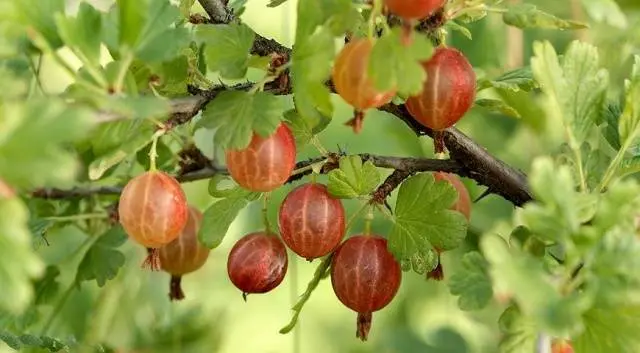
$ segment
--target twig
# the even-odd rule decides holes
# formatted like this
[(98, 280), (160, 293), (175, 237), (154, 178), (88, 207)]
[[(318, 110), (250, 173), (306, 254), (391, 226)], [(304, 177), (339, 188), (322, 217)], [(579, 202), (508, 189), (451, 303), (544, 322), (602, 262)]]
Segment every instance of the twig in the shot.
[[(360, 157), (364, 160), (370, 161), (375, 165), (382, 168), (388, 168), (414, 172), (435, 171), (442, 171), (451, 173), (460, 172), (461, 170), (457, 162), (450, 160), (439, 160), (435, 159), (383, 156), (367, 154), (361, 154)], [(119, 195), (122, 190), (122, 186), (104, 186), (102, 187), (77, 187), (70, 189), (38, 189), (30, 193), (32, 197), (48, 199), (65, 199), (84, 198), (96, 195)], [(224, 168), (210, 164), (204, 167), (204, 168), (176, 176), (177, 180), (182, 183), (190, 182), (199, 180), (208, 179), (218, 174), (228, 175), (228, 171)], [(327, 173), (332, 170), (338, 168), (337, 158), (338, 154), (330, 154), (330, 160), (326, 162), (320, 172)], [(302, 169), (325, 159), (327, 157), (320, 157), (302, 161), (297, 163), (295, 169)], [(311, 173), (311, 169), (291, 176), (287, 181), (288, 183), (300, 179), (305, 175)]]

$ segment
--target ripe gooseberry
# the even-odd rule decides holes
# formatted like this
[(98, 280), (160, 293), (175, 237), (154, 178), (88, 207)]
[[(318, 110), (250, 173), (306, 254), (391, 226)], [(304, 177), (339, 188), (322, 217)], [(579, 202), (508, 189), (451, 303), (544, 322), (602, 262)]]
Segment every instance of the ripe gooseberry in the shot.
[(186, 225), (180, 235), (173, 241), (159, 249), (160, 265), (163, 270), (171, 275), (169, 296), (171, 300), (180, 300), (184, 299), (184, 294), (181, 287), (181, 280), (183, 275), (196, 271), (203, 266), (206, 262), (210, 253), (210, 249), (202, 245), (199, 241), (197, 237), (200, 226), (202, 222), (203, 214), (196, 208), (190, 206)]
[(316, 183), (309, 183), (297, 187), (288, 194), (281, 205), (279, 212), (279, 225), (284, 243), (294, 252), (300, 256), (310, 260), (326, 255), (338, 246), (345, 233), (345, 210), (340, 200), (335, 198), (330, 195), (325, 185)]
[(259, 192), (266, 192), (271, 191), (283, 185), (290, 176), (295, 166), (296, 148), (294, 137), (290, 129), (282, 122), (274, 133), (266, 138), (254, 133), (251, 142), (246, 148), (239, 150), (230, 149), (226, 151), (227, 167), (232, 178), (242, 187), (249, 190)]
[(349, 104), (355, 108), (356, 112), (356, 117), (347, 124), (353, 126), (355, 131), (359, 132), (362, 126), (363, 112), (368, 109), (379, 107), (387, 103), (397, 94), (395, 89), (381, 92), (375, 88), (374, 84), (367, 74), (369, 60), (374, 44), (373, 40), (366, 38), (353, 38), (350, 42), (346, 44), (337, 56), (332, 71), (332, 79), (336, 92)]
[(444, 6), (447, 0), (385, 0), (385, 4), (388, 8), (390, 12), (407, 20), (412, 20), (425, 18)]
[(452, 48), (439, 47), (430, 59), (421, 64), (427, 73), (427, 78), (424, 83), (422, 91), (417, 95), (409, 97), (405, 104), (410, 114), (421, 124), (433, 130), (442, 130), (451, 126), (458, 122), (474, 103), (476, 87), (476, 77), (471, 65), (461, 52)]
[(176, 179), (161, 171), (148, 171), (130, 180), (124, 188), (121, 194), (118, 207), (119, 220), (127, 234), (135, 241), (148, 249), (149, 255), (142, 266), (149, 266), (153, 270), (159, 270), (158, 257), (158, 249), (176, 239), (180, 234), (187, 223), (188, 207), (185, 194)]
[(551, 349), (552, 353), (574, 353), (574, 350), (572, 346), (569, 341), (565, 340), (555, 340), (552, 344)]
[[(459, 212), (464, 215), (468, 222), (470, 221), (471, 201), (468, 191), (457, 175), (443, 172), (437, 172), (433, 174), (436, 181), (448, 181), (456, 190), (458, 194), (458, 197), (451, 209)], [(433, 279), (437, 281), (440, 281), (444, 279), (444, 273), (441, 261), (441, 256), (442, 250), (438, 248), (435, 248), (438, 259), (438, 265), (426, 274), (427, 279)]]
[(348, 239), (339, 246), (333, 255), (331, 271), (331, 278), (333, 290), (338, 298), (344, 305), (358, 313), (356, 336), (363, 341), (367, 340), (372, 320), (372, 313), (381, 309), (388, 305), (395, 296), (400, 286), (402, 274), (400, 265), (387, 248), (387, 240), (380, 235), (356, 235)]
[(233, 284), (243, 292), (243, 297), (246, 299), (247, 294), (254, 293), (265, 293), (270, 291), (277, 287), (283, 280), (287, 271), (288, 263), (288, 259), (285, 246), (277, 235), (264, 232), (257, 232), (246, 235), (242, 238), (233, 246), (228, 257), (227, 266), (228, 275)]

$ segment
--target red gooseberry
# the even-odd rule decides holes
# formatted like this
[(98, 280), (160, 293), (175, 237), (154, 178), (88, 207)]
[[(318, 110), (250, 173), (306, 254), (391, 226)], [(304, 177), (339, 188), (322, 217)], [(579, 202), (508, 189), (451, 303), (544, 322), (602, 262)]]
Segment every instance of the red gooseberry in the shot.
[(199, 241), (197, 237), (200, 226), (202, 222), (203, 214), (196, 208), (190, 206), (186, 225), (180, 235), (170, 243), (160, 248), (159, 251), (160, 265), (163, 270), (171, 275), (169, 296), (171, 300), (180, 300), (184, 299), (184, 294), (181, 287), (181, 279), (183, 275), (196, 271), (203, 266), (206, 262), (210, 253), (210, 249), (202, 245)]
[(353, 38), (350, 42), (346, 44), (337, 56), (333, 67), (332, 76), (333, 83), (336, 91), (345, 101), (354, 107), (357, 111), (364, 111), (370, 108), (377, 108), (387, 103), (393, 98), (396, 93), (395, 89), (384, 92), (380, 92), (375, 88), (374, 84), (367, 74), (369, 59), (374, 45), (373, 41), (367, 38)]
[(421, 64), (427, 73), (427, 78), (424, 83), (422, 91), (417, 95), (409, 97), (406, 102), (406, 107), (413, 118), (423, 125), (433, 130), (442, 130), (451, 126), (458, 122), (474, 103), (476, 87), (476, 77), (471, 65), (461, 52), (452, 48), (439, 47), (430, 59)]
[(551, 352), (554, 353), (574, 353), (574, 349), (570, 343), (570, 341), (564, 340), (555, 340), (552, 344), (551, 348)]
[(385, 0), (385, 4), (388, 8), (390, 12), (407, 20), (422, 19), (432, 14), (437, 10), (443, 7), (447, 0)]
[(277, 287), (283, 280), (287, 271), (288, 263), (288, 259), (285, 246), (277, 235), (264, 232), (255, 232), (242, 237), (232, 248), (228, 257), (227, 268), (228, 274), (230, 279), (235, 286), (242, 291), (245, 298), (247, 294), (256, 293), (265, 293), (270, 291)]
[(246, 148), (239, 150), (230, 149), (226, 151), (227, 167), (232, 178), (242, 187), (249, 190), (259, 192), (266, 192), (271, 191), (283, 185), (290, 176), (295, 166), (296, 150), (295, 139), (290, 129), (282, 122), (274, 133), (266, 138), (254, 133), (251, 142)]
[(333, 256), (331, 268), (331, 278), (333, 290), (338, 298), (344, 305), (358, 313), (356, 336), (363, 341), (367, 340), (372, 320), (372, 313), (385, 307), (392, 301), (400, 287), (402, 274), (400, 265), (387, 248), (387, 240), (380, 235), (356, 235), (348, 239), (339, 246)]
[(144, 246), (149, 250), (149, 255), (142, 266), (150, 266), (152, 270), (159, 270), (158, 249), (176, 239), (180, 234), (187, 223), (188, 207), (185, 194), (176, 179), (161, 171), (147, 171), (130, 180), (124, 188), (121, 194), (118, 207), (118, 214), (119, 220), (127, 234), (136, 242)]
[(310, 260), (326, 255), (338, 246), (345, 233), (345, 211), (341, 201), (331, 196), (325, 185), (316, 183), (309, 183), (297, 187), (288, 194), (282, 203), (279, 212), (279, 225), (283, 241), (291, 250), (300, 256)]

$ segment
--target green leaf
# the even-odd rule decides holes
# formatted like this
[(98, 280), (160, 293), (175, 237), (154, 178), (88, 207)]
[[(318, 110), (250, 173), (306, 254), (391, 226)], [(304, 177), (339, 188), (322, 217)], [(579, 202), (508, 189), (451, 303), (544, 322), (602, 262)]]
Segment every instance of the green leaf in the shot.
[(590, 17), (597, 22), (603, 22), (610, 26), (616, 27), (620, 29), (625, 29), (628, 25), (627, 19), (623, 11), (615, 0), (582, 0), (585, 9), (589, 16)]
[(288, 0), (270, 0), (268, 4), (267, 3), (267, 7), (273, 8), (277, 7), (282, 4), (286, 2)]
[(340, 36), (359, 23), (360, 16), (350, 0), (299, 0), (297, 10), (296, 46), (304, 40), (310, 39), (315, 32), (318, 26), (327, 25), (333, 36)]
[(448, 20), (443, 27), (446, 29), (450, 29), (452, 31), (457, 31), (459, 32), (468, 39), (473, 40), (471, 31), (466, 27), (460, 24), (453, 20)]
[(7, 331), (0, 331), (0, 340), (4, 341), (9, 347), (17, 351), (21, 349), (22, 348), (22, 344), (20, 341), (19, 337)]
[(485, 109), (491, 112), (497, 113), (516, 118), (520, 118), (521, 117), (517, 110), (510, 106), (502, 100), (490, 99), (479, 99), (475, 101), (475, 105)]
[(198, 233), (198, 240), (205, 246), (212, 249), (218, 247), (222, 242), (230, 226), (239, 214), (249, 203), (257, 198), (258, 193), (253, 193), (238, 191), (226, 198), (216, 202), (209, 207), (204, 213), (201, 227)]
[(609, 80), (608, 71), (599, 68), (599, 57), (597, 49), (593, 46), (584, 42), (574, 41), (569, 45), (561, 63), (552, 45), (548, 42), (534, 42), (534, 50), (535, 56), (530, 60), (534, 76), (548, 100), (548, 113), (551, 119), (563, 121), (568, 130), (568, 141), (572, 149), (577, 150), (594, 126), (603, 107), (605, 95)]
[(535, 5), (529, 4), (519, 4), (509, 7), (509, 11), (503, 14), (503, 20), (505, 24), (522, 29), (530, 28), (553, 29), (560, 29), (564, 30), (569, 29), (582, 29), (590, 27), (586, 24), (578, 21), (561, 19), (555, 16), (539, 10)]
[(640, 130), (640, 55), (636, 55), (634, 58), (634, 65), (632, 69), (631, 77), (625, 81), (625, 104), (619, 123), (619, 134), (624, 149), (636, 149), (640, 148), (640, 138), (638, 137)]
[(558, 335), (565, 335), (577, 328), (584, 302), (571, 295), (563, 297), (548, 278), (542, 262), (528, 254), (514, 247), (509, 248), (505, 240), (496, 235), (485, 235), (481, 240), (481, 249), (490, 265), (489, 272), (494, 283), (501, 293), (505, 292), (512, 295), (513, 299), (525, 315), (531, 317), (537, 325), (551, 333)]
[(514, 305), (510, 305), (499, 318), (499, 326), (500, 330), (503, 334), (499, 344), (499, 353), (512, 353), (535, 352), (537, 347), (538, 329), (534, 321), (527, 317), (523, 316), (519, 309)]
[(433, 46), (426, 35), (415, 33), (412, 37), (410, 44), (404, 44), (402, 29), (397, 27), (390, 32), (376, 41), (370, 56), (368, 66), (368, 75), (379, 91), (388, 91), (396, 88), (399, 95), (404, 96), (417, 95), (423, 88), (423, 84), (428, 75), (420, 63), (427, 60), (433, 55)]
[(118, 224), (109, 229), (108, 231), (101, 235), (85, 254), (78, 267), (75, 281), (79, 284), (84, 281), (95, 280), (100, 288), (109, 280), (115, 278), (119, 270), (125, 264), (125, 256), (117, 248), (121, 246), (128, 238), (123, 228)]
[(205, 51), (205, 55), (209, 69), (213, 71), (218, 71), (223, 78), (234, 79), (241, 79), (246, 75), (250, 59), (250, 52), (255, 37), (255, 33), (247, 25), (234, 23), (235, 24), (205, 25), (199, 26), (197, 34), (199, 39), (206, 44)]
[(388, 248), (400, 262), (412, 261), (414, 271), (423, 270), (415, 264), (432, 263), (431, 256), (434, 248), (444, 251), (456, 248), (460, 245), (466, 235), (467, 227), (467, 221), (461, 213), (448, 209), (455, 203), (457, 196), (455, 189), (448, 182), (436, 182), (431, 173), (423, 173), (411, 177), (404, 181), (399, 190), (395, 207), (394, 224), (389, 239)]
[(63, 43), (56, 29), (55, 18), (56, 14), (65, 14), (65, 0), (25, 0), (12, 2), (16, 9), (16, 14), (21, 23), (28, 23), (32, 29), (42, 34), (51, 48), (55, 50), (63, 45)]
[(574, 182), (568, 167), (555, 165), (551, 159), (546, 157), (541, 157), (534, 160), (531, 173), (529, 177), (531, 188), (536, 202), (527, 204), (521, 209), (517, 211), (524, 224), (534, 233), (544, 240), (559, 241), (566, 239), (572, 234), (578, 231), (581, 222), (576, 205), (578, 196), (574, 189)]
[[(172, 59), (180, 50), (188, 45), (190, 34), (186, 28), (173, 26), (174, 22), (180, 19), (180, 10), (167, 0), (117, 0), (118, 6), (112, 10), (117, 12), (117, 24), (111, 24), (105, 28), (112, 32), (114, 28), (119, 29), (117, 37), (119, 45), (118, 52), (120, 56), (125, 56), (132, 52), (137, 58), (147, 62), (160, 62)], [(113, 39), (106, 39), (109, 44), (114, 45)], [(113, 33), (107, 33), (108, 37), (114, 38)]]
[(296, 110), (289, 110), (284, 113), (284, 118), (288, 123), (288, 125), (292, 132), (295, 138), (296, 142), (297, 150), (301, 150), (312, 138), (314, 136), (314, 132), (308, 122), (298, 114)]
[(215, 144), (224, 149), (243, 149), (249, 145), (254, 132), (263, 137), (272, 135), (283, 119), (284, 107), (281, 100), (276, 96), (262, 92), (251, 93), (240, 91), (226, 91), (220, 93), (215, 99), (208, 104), (200, 119), (196, 124), (196, 128), (216, 129)]
[(358, 155), (341, 157), (339, 161), (339, 169), (335, 169), (329, 172), (328, 190), (334, 197), (341, 198), (352, 198), (367, 195), (374, 191), (380, 180), (380, 174), (376, 167), (369, 161), (363, 163)]
[(620, 150), (621, 146), (620, 136), (619, 131), (619, 122), (622, 115), (622, 111), (621, 107), (617, 104), (613, 103), (609, 103), (603, 110), (604, 110), (601, 116), (602, 119), (601, 124), (607, 124), (602, 128), (602, 133), (605, 138), (609, 143), (614, 150)]
[(65, 17), (63, 13), (58, 14), (55, 18), (60, 35), (63, 39), (66, 45), (75, 49), (74, 51), (85, 65), (90, 65), (94, 67), (99, 67), (100, 63), (101, 30), (102, 24), (102, 14), (88, 3), (82, 2), (77, 13), (76, 17)]
[(57, 283), (57, 278), (60, 274), (60, 270), (57, 266), (49, 265), (46, 269), (44, 276), (37, 281), (34, 285), (35, 291), (35, 303), (36, 305), (50, 302), (56, 295), (58, 291), (60, 286), (58, 282)]
[(5, 182), (14, 186), (30, 188), (49, 185), (62, 187), (71, 183), (75, 178), (79, 165), (73, 154), (64, 146), (85, 136), (93, 125), (93, 120), (91, 115), (83, 109), (71, 107), (58, 100), (46, 100), (33, 98), (27, 103), (11, 103), (7, 102), (0, 107), (0, 125), (3, 129), (0, 133), (0, 173)]
[(478, 81), (477, 90), (480, 91), (492, 87), (497, 89), (513, 91), (513, 92), (524, 91), (530, 91), (538, 87), (538, 85), (533, 76), (531, 67), (527, 66), (527, 67), (520, 68), (507, 72), (492, 80), (484, 79)]
[(640, 306), (636, 305), (627, 305), (610, 308), (595, 308), (590, 310), (584, 314), (584, 329), (581, 334), (572, 340), (572, 344), (576, 353), (624, 352), (636, 352), (640, 351), (640, 337), (637, 333), (637, 329), (640, 324)]
[(197, 1), (195, 0), (180, 0), (179, 7), (181, 13), (183, 17), (187, 18), (189, 17), (191, 13), (191, 9), (195, 3)]
[(45, 269), (45, 265), (33, 250), (31, 236), (27, 224), (29, 217), (27, 208), (19, 198), (5, 198), (0, 195), (0, 270), (0, 287), (3, 291), (0, 309), (15, 315), (19, 315), (25, 311), (34, 297), (34, 292), (31, 280), (40, 277)]
[(621, 177), (640, 172), (640, 156), (635, 156), (628, 159), (623, 160), (617, 170), (617, 177)]
[(465, 254), (462, 260), (462, 268), (451, 276), (449, 283), (451, 294), (459, 296), (458, 303), (459, 307), (463, 310), (478, 310), (484, 308), (490, 301), (493, 296), (493, 292), (491, 280), (488, 273), (488, 264), (481, 254), (475, 251)]

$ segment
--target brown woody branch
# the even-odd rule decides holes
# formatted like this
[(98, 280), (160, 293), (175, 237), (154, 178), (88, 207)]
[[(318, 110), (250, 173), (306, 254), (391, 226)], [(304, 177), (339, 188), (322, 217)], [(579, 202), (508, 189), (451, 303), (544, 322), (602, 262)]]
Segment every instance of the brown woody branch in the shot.
[[(446, 166), (433, 164), (444, 162), (428, 159), (389, 159), (385, 157), (381, 160), (372, 161), (379, 167), (392, 168), (403, 172), (434, 171), (439, 170), (453, 173), (473, 179), (479, 184), (489, 187), (487, 192), (498, 194), (518, 207), (532, 199), (527, 183), (526, 175), (520, 171), (513, 168), (491, 154), (466, 135), (457, 129), (452, 127), (442, 132), (445, 145), (451, 158)], [(193, 88), (190, 91), (194, 96), (172, 101), (172, 115), (166, 123), (170, 126), (176, 126), (187, 122), (191, 119), (222, 91), (231, 89), (244, 90), (251, 88), (253, 83), (249, 82), (229, 87), (222, 85), (206, 91)], [(252, 48), (252, 54), (264, 56), (277, 56), (289, 58), (292, 51), (273, 40), (257, 35)], [(419, 136), (423, 135), (434, 136), (434, 131), (421, 125), (414, 120), (403, 105), (397, 105), (390, 103), (379, 109), (393, 115), (400, 119)], [(238, 20), (230, 15), (222, 0), (198, 0), (210, 17), (208, 23), (227, 23)], [(275, 94), (291, 94), (291, 86), (281, 87), (276, 83), (270, 83), (265, 86), (265, 90)], [(407, 163), (410, 165), (389, 165), (384, 163)], [(327, 85), (333, 92), (333, 84), (328, 80)], [(207, 177), (207, 171), (203, 171), (201, 177)], [(111, 190), (107, 189), (98, 192), (106, 192)]]
[[(431, 171), (441, 171), (453, 173), (460, 171), (460, 166), (457, 162), (450, 160), (383, 156), (368, 154), (360, 154), (359, 156), (365, 161), (370, 161), (378, 167), (394, 169), (411, 173)], [(32, 192), (31, 197), (50, 199), (65, 199), (84, 198), (96, 195), (119, 195), (122, 190), (122, 186), (107, 186), (103, 187), (77, 187), (70, 189), (39, 189)], [(202, 169), (176, 176), (177, 180), (182, 183), (208, 179), (218, 174), (229, 174), (226, 169), (217, 167), (212, 165), (208, 165)], [(332, 157), (328, 163), (321, 169), (321, 173), (327, 173), (332, 170), (338, 168), (338, 163), (334, 160), (337, 157)], [(318, 162), (325, 158), (315, 158), (296, 163), (295, 169), (301, 169)], [(297, 180), (312, 172), (308, 171), (291, 176), (287, 182), (291, 182)], [(338, 156), (336, 153), (332, 156)]]

